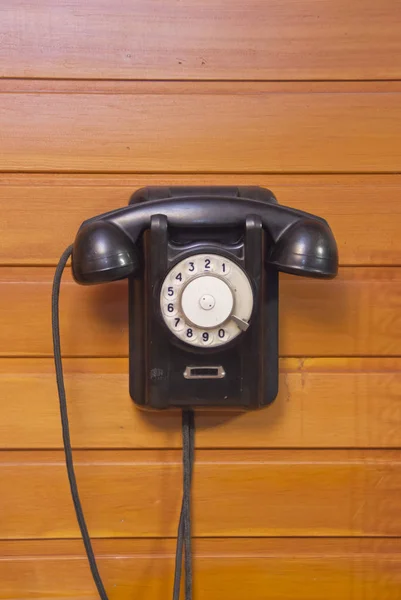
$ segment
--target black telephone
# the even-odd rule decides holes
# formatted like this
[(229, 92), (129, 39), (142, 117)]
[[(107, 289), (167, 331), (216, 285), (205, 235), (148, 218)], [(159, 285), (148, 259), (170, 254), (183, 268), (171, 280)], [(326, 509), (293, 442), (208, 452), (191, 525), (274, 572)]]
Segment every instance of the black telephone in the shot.
[(312, 277), (331, 278), (336, 275), (338, 266), (337, 246), (330, 228), (324, 219), (298, 210), (279, 205), (271, 191), (258, 187), (147, 187), (133, 193), (129, 206), (86, 220), (78, 231), (72, 253), (73, 276), (79, 284), (94, 284), (129, 278), (130, 395), (138, 405), (150, 408), (209, 406), (255, 408), (270, 403), (276, 397), (278, 386), (278, 271)]
[(136, 404), (151, 408), (181, 407), (183, 443), (183, 496), (177, 539), (173, 600), (180, 600), (181, 564), (184, 554), (185, 570), (185, 599), (192, 600), (192, 582), (190, 492), (194, 459), (194, 415), (192, 406), (256, 408), (274, 401), (278, 386), (278, 271), (313, 277), (332, 278), (337, 274), (338, 260), (336, 242), (326, 220), (313, 215), (279, 205), (271, 191), (258, 187), (148, 187), (134, 193), (128, 206), (85, 221), (78, 232), (74, 245), (67, 248), (61, 256), (54, 278), (52, 298), (52, 322), (54, 353), (66, 463), (73, 501), (92, 575), (101, 599), (108, 599), (97, 565), (78, 492), (70, 438), (60, 339), (59, 296), (63, 271), (71, 254), (73, 276), (79, 284), (94, 284), (129, 278), (130, 393)]

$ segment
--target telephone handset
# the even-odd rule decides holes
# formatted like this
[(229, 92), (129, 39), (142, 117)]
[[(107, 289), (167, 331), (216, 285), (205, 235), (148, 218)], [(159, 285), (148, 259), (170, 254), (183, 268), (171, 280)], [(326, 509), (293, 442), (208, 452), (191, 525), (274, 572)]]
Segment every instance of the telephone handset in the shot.
[(128, 278), (129, 292), (130, 394), (137, 404), (151, 408), (210, 406), (255, 408), (275, 400), (278, 383), (278, 271), (311, 277), (332, 278), (337, 274), (338, 259), (335, 239), (326, 221), (319, 217), (278, 204), (271, 191), (258, 187), (148, 187), (135, 192), (129, 206), (86, 220), (78, 231), (72, 253), (72, 269), (75, 280), (81, 284), (96, 284)]

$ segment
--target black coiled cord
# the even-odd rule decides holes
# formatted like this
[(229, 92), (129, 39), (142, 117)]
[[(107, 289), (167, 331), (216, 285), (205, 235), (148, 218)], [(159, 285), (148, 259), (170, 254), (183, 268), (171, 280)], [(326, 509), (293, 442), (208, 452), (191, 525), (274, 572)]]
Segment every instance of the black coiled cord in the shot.
[[(72, 253), (72, 244), (63, 252), (56, 269), (53, 282), (52, 295), (52, 324), (53, 346), (56, 376), (66, 465), (72, 498), (76, 515), (92, 575), (101, 600), (109, 600), (98, 569), (83, 511), (76, 480), (71, 443), (61, 352), (60, 334), (59, 301), (62, 275), (67, 262)], [(193, 410), (182, 410), (183, 463), (183, 496), (177, 538), (173, 600), (179, 600), (181, 580), (183, 552), (185, 547), (185, 600), (192, 600), (192, 565), (190, 497), (194, 457), (194, 436), (195, 432), (194, 415)]]

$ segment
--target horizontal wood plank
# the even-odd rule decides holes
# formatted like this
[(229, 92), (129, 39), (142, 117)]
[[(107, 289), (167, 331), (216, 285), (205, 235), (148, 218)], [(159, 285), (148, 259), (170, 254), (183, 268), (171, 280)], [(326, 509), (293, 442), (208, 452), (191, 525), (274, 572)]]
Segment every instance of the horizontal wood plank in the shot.
[[(401, 485), (401, 452), (397, 450), (249, 450), (197, 450), (194, 470), (193, 501), (194, 535), (200, 537), (323, 536), (401, 536), (401, 514), (399, 508)], [(95, 537), (170, 537), (176, 535), (181, 499), (181, 452), (177, 450), (134, 450), (92, 451), (75, 451), (76, 472), (90, 532)], [(0, 539), (72, 538), (78, 536), (78, 529), (69, 493), (67, 476), (62, 451), (4, 451), (0, 453), (0, 476), (2, 493), (2, 519), (0, 525)]]
[[(337, 447), (401, 447), (401, 416), (399, 399), (401, 395), (401, 359), (326, 359), (282, 359), (280, 365), (280, 392), (273, 405), (261, 411), (241, 413), (233, 411), (218, 412), (198, 411), (196, 418), (196, 446), (202, 448)], [(77, 448), (178, 448), (181, 444), (181, 413), (174, 411), (156, 413), (137, 410), (128, 394), (128, 365), (126, 359), (64, 359), (64, 369), (73, 445)], [(0, 366), (0, 447), (4, 449), (37, 448), (62, 448), (62, 442), (53, 359), (1, 359)]]
[(122, 80), (124, 81), (101, 79), (97, 80), (61, 79), (8, 79), (0, 79), (0, 93), (69, 94), (143, 95), (158, 94), (175, 95), (179, 94), (192, 95), (231, 94), (235, 82), (235, 92), (240, 95), (266, 93), (339, 93), (399, 93), (401, 89), (401, 80), (335, 81), (293, 81), (289, 80), (281, 81), (231, 81), (217, 80), (200, 81), (184, 80), (175, 81), (167, 80)]
[(180, 79), (393, 79), (401, 77), (401, 47), (397, 16), (398, 0), (355, 0), (351, 4), (345, 0), (304, 0), (300, 2), (273, 0), (249, 0), (245, 6), (238, 0), (187, 0), (177, 3), (154, 0), (114, 1), (112, 6), (109, 2), (94, 0), (51, 0), (47, 2), (33, 3), (22, 0), (3, 0), (1, 5), (0, 36), (2, 40), (0, 55), (0, 73), (2, 77), (92, 78), (133, 79), (137, 78)]
[(5, 171), (92, 172), (153, 172), (302, 173), (309, 172), (343, 173), (397, 172), (401, 171), (401, 91), (387, 92), (330, 91), (306, 92), (294, 82), (291, 89), (270, 91), (268, 86), (261, 85), (248, 89), (246, 83), (227, 83), (216, 90), (213, 83), (194, 83), (188, 88), (170, 81), (167, 90), (164, 82), (157, 87), (143, 83), (133, 93), (103, 93), (86, 91), (71, 93), (3, 93), (0, 97), (0, 122), (2, 141), (0, 170)]
[[(281, 277), (280, 322), (281, 356), (400, 356), (400, 343), (401, 271), (396, 268), (346, 268), (341, 269), (338, 277), (331, 281), (303, 278), (285, 275)], [(101, 286), (83, 287), (72, 281), (69, 268), (67, 268), (61, 292), (61, 327), (62, 349), (66, 356), (126, 356), (128, 340), (126, 281)], [(54, 269), (45, 267), (0, 267), (0, 356), (52, 356), (50, 309), (51, 288)]]
[(0, 225), (0, 264), (55, 265), (63, 249), (73, 241), (80, 223), (87, 218), (126, 205), (131, 194), (138, 188), (149, 185), (260, 185), (271, 189), (281, 203), (322, 216), (328, 220), (335, 234), (339, 250), (340, 264), (345, 265), (401, 265), (401, 237), (398, 232), (401, 215), (400, 199), (401, 175), (371, 176), (267, 175), (170, 175), (102, 176), (20, 175), (16, 174), (12, 176), (3, 175), (0, 179), (0, 210), (2, 214)]
[[(267, 590), (274, 590), (274, 600), (374, 600), (380, 599), (398, 600), (401, 592), (401, 540), (377, 539), (246, 539), (200, 539), (194, 541), (194, 593), (199, 600), (244, 599), (247, 594), (255, 600), (266, 600)], [(2, 584), (0, 598), (17, 599), (73, 598), (77, 600), (99, 600), (91, 579), (81, 542), (73, 540), (49, 540), (43, 541), (0, 542), (0, 577)], [(166, 597), (172, 588), (174, 564), (174, 540), (94, 540), (94, 547), (103, 579), (110, 598), (121, 600), (159, 600)]]

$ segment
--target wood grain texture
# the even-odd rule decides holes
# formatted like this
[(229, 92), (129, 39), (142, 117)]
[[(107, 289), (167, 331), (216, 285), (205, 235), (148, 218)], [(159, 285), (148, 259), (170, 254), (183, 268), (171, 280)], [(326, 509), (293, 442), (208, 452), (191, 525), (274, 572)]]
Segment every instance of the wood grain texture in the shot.
[(112, 4), (108, 1), (53, 0), (31, 3), (26, 0), (3, 0), (1, 4), (0, 33), (2, 40), (0, 56), (0, 76), (5, 77), (42, 77), (135, 79), (184, 79), (395, 79), (401, 76), (401, 47), (397, 16), (398, 0), (356, 0), (350, 3), (345, 0), (304, 0), (300, 2), (273, 0), (251, 0), (245, 5), (237, 0), (186, 0), (178, 3), (155, 0), (115, 0)]
[[(243, 600), (247, 593), (255, 600), (266, 600), (274, 589), (274, 600), (375, 600), (379, 599), (398, 600), (401, 592), (401, 546), (399, 540), (355, 539), (245, 539), (224, 540), (212, 539), (199, 539), (194, 541), (194, 593), (199, 600), (220, 600), (224, 598)], [(77, 600), (98, 600), (89, 573), (81, 542), (73, 540), (17, 541), (0, 542), (0, 576), (2, 583), (0, 598), (10, 600), (18, 599), (73, 598)], [(166, 590), (172, 589), (174, 540), (94, 540), (94, 547), (107, 590), (112, 600), (163, 600), (166, 596)], [(58, 587), (61, 580), (63, 584), (62, 592)]]
[[(61, 443), (50, 328), (50, 292), (55, 263), (83, 219), (126, 204), (131, 192), (146, 184), (259, 184), (273, 189), (281, 203), (327, 217), (338, 240), (342, 269), (333, 283), (281, 277), (280, 330), (280, 392), (273, 406), (256, 413), (198, 411), (194, 483), (195, 593), (198, 600), (267, 600), (398, 600), (401, 596), (401, 414), (400, 409), (401, 377), (401, 253), (399, 192), (401, 185), (401, 38), (399, 34), (399, 0), (251, 0), (245, 4), (235, 0), (37, 0), (3, 0), (0, 4), (0, 212), (0, 582), (0, 600), (97, 600), (73, 512)], [(137, 410), (128, 395), (126, 282), (84, 290), (73, 283), (68, 268), (61, 297), (62, 340), (67, 390), (78, 482), (89, 527), (110, 600), (163, 600), (172, 588), (174, 555), (182, 486), (180, 413), (147, 413)]]
[(126, 205), (130, 196), (136, 189), (148, 185), (259, 185), (270, 188), (276, 195), (280, 203), (320, 215), (327, 219), (335, 234), (339, 250), (340, 264), (345, 265), (401, 265), (401, 238), (399, 234), (401, 213), (400, 193), (401, 175), (372, 176), (288, 175), (142, 175), (87, 176), (83, 175), (66, 176), (56, 175), (24, 175), (0, 176), (0, 209), (2, 216), (0, 223), (0, 264), (55, 265), (63, 249), (73, 241), (80, 223), (89, 217)]
[[(400, 341), (401, 271), (396, 268), (347, 268), (340, 269), (339, 277), (331, 281), (302, 278), (285, 275), (281, 276), (280, 293), (280, 347), (282, 356), (400, 356)], [(73, 282), (68, 268), (63, 281), (61, 295), (61, 327), (62, 349), (66, 356), (127, 356), (128, 337), (126, 281), (101, 286), (83, 287)], [(1, 267), (0, 272), (0, 356), (52, 356), (50, 309), (51, 288), (54, 269), (45, 267)]]
[[(399, 509), (401, 486), (401, 451), (395, 450), (243, 450), (197, 450), (195, 462), (193, 489), (193, 509), (194, 535), (199, 537), (326, 536), (401, 536), (401, 515)], [(170, 537), (176, 535), (181, 499), (181, 452), (177, 450), (88, 450), (75, 452), (75, 464), (81, 496), (92, 537)], [(8, 490), (2, 499), (2, 519), (0, 525), (0, 539), (72, 538), (80, 536), (70, 498), (63, 452), (55, 451), (4, 451), (0, 453), (0, 488)]]
[[(206, 448), (333, 447), (401, 447), (401, 416), (399, 399), (401, 395), (401, 359), (325, 359), (282, 359), (280, 365), (280, 389), (278, 397), (271, 406), (261, 411), (240, 413), (234, 411), (218, 412), (198, 411), (196, 418), (196, 444), (198, 448)], [(128, 365), (126, 359), (65, 359), (65, 377), (73, 445), (77, 448), (176, 448), (181, 446), (180, 413), (175, 411), (159, 413), (141, 411), (134, 406), (128, 392)], [(0, 366), (0, 447), (4, 449), (35, 448), (62, 448), (62, 441), (53, 361), (49, 359), (1, 359)]]
[(101, 93), (84, 86), (79, 93), (3, 93), (0, 98), (0, 124), (2, 135), (0, 171), (112, 172), (214, 172), (241, 173), (364, 172), (399, 172), (401, 168), (401, 91), (363, 92), (304, 91), (295, 83), (284, 91), (271, 91), (264, 84), (249, 89), (246, 83), (228, 83), (216, 89), (213, 83), (178, 84), (171, 82), (157, 87), (143, 83), (133, 93)]

